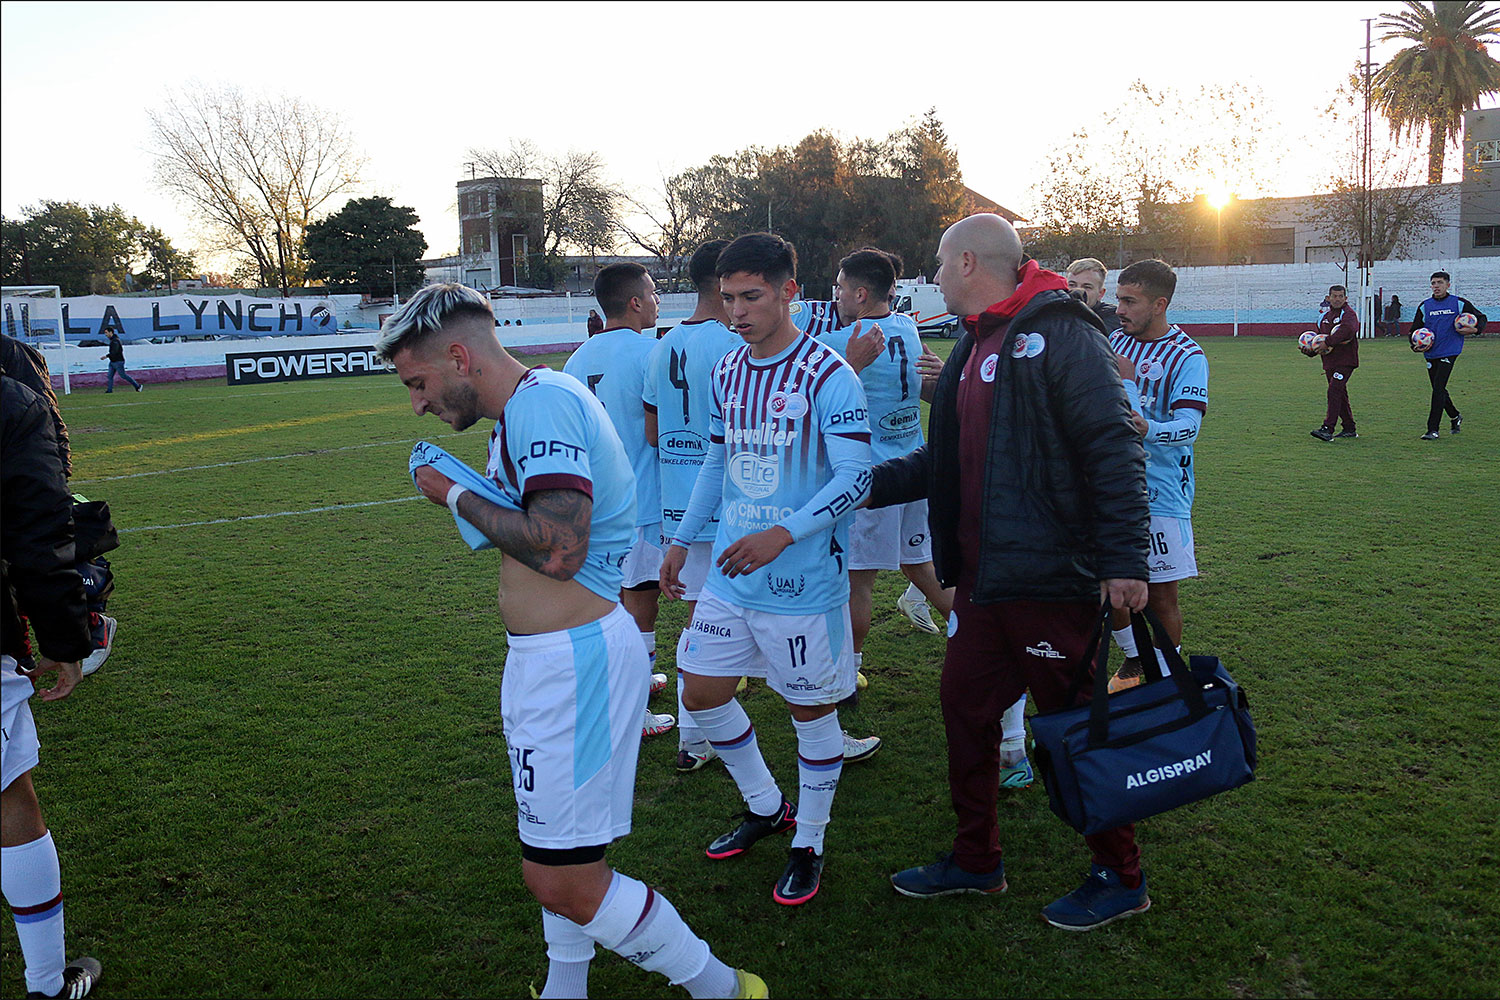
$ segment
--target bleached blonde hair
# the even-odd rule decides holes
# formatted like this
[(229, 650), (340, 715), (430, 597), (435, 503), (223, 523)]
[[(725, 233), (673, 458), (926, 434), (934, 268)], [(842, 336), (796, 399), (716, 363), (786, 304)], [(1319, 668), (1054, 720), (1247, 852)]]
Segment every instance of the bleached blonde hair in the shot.
[(425, 286), (384, 322), (375, 346), (378, 353), (387, 362), (403, 349), (416, 349), (428, 337), (456, 318), (473, 317), (486, 319), (491, 327), (494, 322), (493, 310), (486, 296), (472, 288), (458, 283), (444, 283)]
[(1070, 276), (1086, 272), (1098, 272), (1101, 277), (1101, 285), (1107, 277), (1107, 269), (1102, 262), (1094, 258), (1083, 258), (1074, 261), (1068, 266), (1065, 273)]

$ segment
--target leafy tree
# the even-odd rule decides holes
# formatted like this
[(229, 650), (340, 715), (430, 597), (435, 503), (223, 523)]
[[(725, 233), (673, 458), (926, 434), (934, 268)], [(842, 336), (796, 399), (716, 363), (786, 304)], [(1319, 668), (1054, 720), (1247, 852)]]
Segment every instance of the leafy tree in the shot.
[(301, 283), (306, 267), (302, 252), (304, 230), (327, 201), (357, 185), (364, 161), (339, 117), (297, 97), (249, 98), (236, 87), (211, 88), (195, 85), (169, 96), (150, 116), (158, 182), (185, 203), (222, 241), (223, 247), (253, 264), (261, 286)]
[(193, 257), (174, 248), (167, 237), (157, 227), (148, 227), (142, 230), (138, 238), (139, 247), (145, 258), (145, 267), (135, 277), (136, 283), (145, 287), (165, 287), (170, 291), (172, 282), (191, 276), (196, 272), (197, 266)]
[(116, 205), (84, 205), (77, 202), (45, 201), (24, 209), (22, 220), (5, 219), (3, 238), (4, 283), (11, 284), (58, 284), (64, 295), (108, 294), (125, 290), (133, 285), (132, 264), (144, 260), (149, 275), (153, 259), (179, 266), (184, 274), (194, 266), (190, 257), (176, 250), (158, 228), (148, 227)]
[(326, 218), (309, 224), (305, 232), (304, 249), (308, 264), (307, 277), (323, 280), (336, 288), (355, 288), (372, 296), (388, 295), (393, 289), (393, 262), (396, 269), (394, 283), (403, 291), (413, 290), (422, 284), (424, 276), (420, 261), (427, 248), (425, 238), (414, 228), (420, 221), (414, 209), (395, 205), (389, 197), (377, 196), (350, 200), (343, 208)]
[(472, 148), (467, 155), (482, 171), (496, 177), (533, 178), (543, 181), (541, 268), (547, 268), (545, 258), (559, 258), (569, 249), (591, 254), (613, 251), (615, 244), (622, 196), (617, 187), (605, 177), (605, 165), (601, 154), (591, 151), (570, 151), (563, 156), (544, 153), (528, 140), (514, 140), (505, 151), (489, 148)]
[(1481, 98), (1500, 91), (1500, 63), (1486, 51), (1486, 43), (1500, 41), (1500, 14), (1481, 0), (1435, 0), (1430, 8), (1417, 0), (1406, 0), (1404, 11), (1383, 14), (1381, 41), (1397, 39), (1413, 42), (1378, 71), (1373, 82), (1373, 99), (1390, 123), (1392, 134), (1429, 132), (1427, 183), (1441, 183), (1446, 149), (1460, 137), (1464, 112), (1478, 107)]

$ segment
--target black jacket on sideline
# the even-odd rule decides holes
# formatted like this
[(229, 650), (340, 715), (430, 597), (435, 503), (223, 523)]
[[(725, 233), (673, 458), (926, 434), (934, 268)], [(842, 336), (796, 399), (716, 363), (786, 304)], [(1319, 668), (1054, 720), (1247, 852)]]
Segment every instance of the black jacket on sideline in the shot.
[(54, 428), (65, 477), (71, 477), (70, 441), (66, 426), (61, 416), (55, 392), (51, 384), (50, 373), (44, 357), (35, 348), (7, 335), (0, 335), (0, 374), (8, 375), (42, 396), (51, 410)]
[(75, 546), (72, 500), (63, 474), (49, 406), (41, 396), (8, 376), (0, 379), (0, 591), (4, 602), (0, 612), (0, 651), (17, 658), (29, 652), (29, 643), (18, 611), (30, 618), (41, 654), (60, 662), (80, 661), (93, 651), (82, 579), (75, 568)]
[(1104, 331), (1107, 335), (1123, 328), (1117, 314), (1117, 309), (1115, 305), (1101, 300), (1094, 310), (1104, 324)]
[[(1000, 350), (985, 477), (986, 508), (981, 512), (979, 553), (963, 552), (959, 539), (958, 394), (960, 376), (976, 342), (969, 319), (934, 389), (928, 442), (907, 456), (882, 463), (874, 469), (871, 508), (928, 498), (935, 570), (945, 588), (956, 584), (964, 559), (979, 558), (972, 600), (979, 605), (1010, 600), (1097, 601), (1102, 579), (1147, 579), (1149, 511), (1145, 477), (1145, 451), (1130, 422), (1131, 409), (1100, 320), (1087, 306), (1061, 291), (1047, 290), (1034, 297), (1010, 323), (1006, 336), (1040, 332), (1047, 346), (1036, 362), (1019, 365), (1009, 350)], [(980, 323), (995, 318), (981, 313)]]

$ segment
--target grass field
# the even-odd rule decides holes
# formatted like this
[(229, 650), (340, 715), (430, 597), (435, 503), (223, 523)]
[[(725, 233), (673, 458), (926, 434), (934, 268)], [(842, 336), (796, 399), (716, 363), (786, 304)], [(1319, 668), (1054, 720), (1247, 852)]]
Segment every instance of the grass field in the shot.
[[(721, 766), (683, 777), (673, 772), (674, 735), (643, 746), (633, 835), (610, 850), (616, 866), (662, 889), (725, 961), (761, 972), (778, 996), (1440, 996), (1500, 994), (1500, 614), (1500, 344), (1489, 338), (1469, 342), (1450, 388), (1468, 420), (1462, 435), (1421, 442), (1428, 392), (1422, 362), (1397, 341), (1366, 342), (1350, 391), (1362, 438), (1325, 444), (1308, 437), (1323, 415), (1322, 372), (1285, 342), (1208, 340), (1212, 397), (1197, 459), (1196, 537), (1202, 576), (1182, 585), (1187, 651), (1217, 653), (1247, 690), (1261, 738), (1259, 780), (1234, 792), (1139, 825), (1154, 909), (1087, 936), (1054, 931), (1038, 919), (1039, 907), (1079, 883), (1088, 859), (1080, 841), (1049, 812), (1041, 785), (1001, 798), (1010, 893), (919, 902), (894, 895), (887, 875), (945, 850), (952, 832), (937, 695), (941, 641), (914, 631), (893, 606), (904, 580), (883, 574), (865, 663), (873, 684), (846, 727), (886, 738), (880, 756), (845, 771), (829, 835), (824, 891), (809, 906), (788, 910), (770, 899), (783, 845), (715, 864), (701, 850), (742, 806)], [(494, 611), (498, 555), (468, 553), (445, 512), (413, 497), (406, 461), (412, 442), (427, 437), (482, 468), (488, 427), (456, 435), (434, 419), (416, 420), (393, 376), (234, 389), (206, 382), (154, 387), (110, 401), (97, 389), (65, 398), (79, 493), (109, 501), (122, 532), (111, 611), (121, 623), (113, 658), (63, 703), (33, 702), (44, 748), (35, 783), (61, 852), (70, 950), (103, 960), (102, 997), (522, 997), (545, 977), (539, 911), (520, 884), (514, 810), (498, 708), (504, 630)], [(745, 699), (774, 772), (794, 781), (794, 739), (784, 709), (757, 687)], [(602, 950), (591, 977), (594, 996), (686, 995)], [(5, 920), (0, 993), (23, 993), (14, 928)], [(666, 667), (684, 609), (666, 605), (658, 628)]]

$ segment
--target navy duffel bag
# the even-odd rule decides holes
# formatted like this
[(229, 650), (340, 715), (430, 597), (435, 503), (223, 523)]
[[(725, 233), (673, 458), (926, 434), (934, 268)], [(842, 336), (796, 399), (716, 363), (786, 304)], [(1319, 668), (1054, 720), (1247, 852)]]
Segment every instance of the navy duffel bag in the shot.
[[(1164, 640), (1170, 676), (1164, 677), (1152, 656), (1141, 656), (1146, 682), (1113, 695), (1107, 694), (1109, 645), (1106, 607), (1095, 642), (1080, 667), (1075, 692), (1089, 682), (1088, 670), (1094, 667), (1092, 704), (1035, 715), (1031, 720), (1036, 746), (1035, 761), (1043, 776), (1053, 812), (1085, 836), (1111, 829), (1235, 788), (1252, 780), (1256, 759), (1256, 736), (1245, 695), (1216, 657), (1193, 655), (1188, 663)], [(1137, 647), (1145, 654), (1152, 648), (1151, 630), (1166, 638), (1159, 621), (1150, 613), (1131, 615)]]

